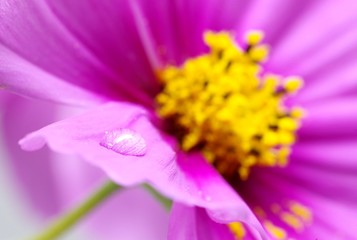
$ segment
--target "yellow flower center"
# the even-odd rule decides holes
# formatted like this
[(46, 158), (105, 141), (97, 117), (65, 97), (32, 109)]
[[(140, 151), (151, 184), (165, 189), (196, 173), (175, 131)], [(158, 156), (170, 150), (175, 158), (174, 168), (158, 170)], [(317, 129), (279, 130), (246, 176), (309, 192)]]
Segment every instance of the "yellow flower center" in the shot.
[(232, 176), (237, 173), (243, 181), (249, 176), (250, 169), (254, 166), (285, 166), (288, 160), (292, 145), (295, 141), (296, 131), (299, 127), (303, 111), (299, 107), (288, 108), (283, 104), (286, 97), (295, 93), (302, 85), (302, 80), (297, 77), (284, 78), (274, 75), (264, 73), (262, 63), (266, 60), (268, 53), (268, 47), (260, 43), (263, 37), (263, 32), (253, 31), (247, 34), (246, 38), (247, 46), (243, 49), (236, 45), (230, 33), (226, 32), (215, 33), (207, 31), (204, 36), (205, 43), (210, 47), (209, 53), (189, 59), (181, 67), (169, 66), (159, 72), (159, 78), (162, 84), (162, 90), (156, 97), (158, 115), (166, 121), (178, 139), (182, 150), (187, 151), (200, 150), (207, 160), (211, 163), (226, 177)]

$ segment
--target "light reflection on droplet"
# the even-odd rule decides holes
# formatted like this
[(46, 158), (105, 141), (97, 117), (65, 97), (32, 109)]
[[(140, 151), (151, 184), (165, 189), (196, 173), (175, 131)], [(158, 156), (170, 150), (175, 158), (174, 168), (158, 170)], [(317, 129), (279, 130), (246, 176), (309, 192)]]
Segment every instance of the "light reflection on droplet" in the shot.
[(121, 154), (125, 155), (138, 156), (142, 156), (146, 154), (147, 148), (146, 142), (142, 136), (138, 133), (130, 129), (125, 128), (110, 131), (106, 131), (101, 141), (100, 140), (100, 145), (106, 148), (114, 151)]

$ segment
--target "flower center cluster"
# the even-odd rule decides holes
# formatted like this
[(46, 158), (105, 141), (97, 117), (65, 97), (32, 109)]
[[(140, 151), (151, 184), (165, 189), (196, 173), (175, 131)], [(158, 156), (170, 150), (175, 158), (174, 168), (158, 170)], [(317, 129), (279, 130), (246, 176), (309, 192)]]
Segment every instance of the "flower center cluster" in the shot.
[(266, 60), (268, 53), (268, 47), (260, 43), (263, 37), (262, 33), (258, 31), (252, 31), (246, 35), (246, 47), (243, 49), (236, 45), (231, 35), (226, 32), (215, 33), (211, 32), (205, 33), (204, 40), (210, 49), (209, 53), (189, 59), (181, 67), (169, 66), (159, 72), (159, 78), (162, 84), (162, 90), (156, 97), (158, 115), (166, 121), (180, 142), (181, 148), (185, 151), (200, 150), (208, 161), (214, 165), (224, 176), (230, 176), (237, 173), (243, 181), (249, 176), (250, 169), (254, 166), (285, 166), (287, 162), (303, 112), (299, 107), (288, 108), (283, 104), (286, 97), (295, 93), (302, 85), (302, 80), (296, 77), (282, 78), (276, 75), (264, 74), (262, 63)]

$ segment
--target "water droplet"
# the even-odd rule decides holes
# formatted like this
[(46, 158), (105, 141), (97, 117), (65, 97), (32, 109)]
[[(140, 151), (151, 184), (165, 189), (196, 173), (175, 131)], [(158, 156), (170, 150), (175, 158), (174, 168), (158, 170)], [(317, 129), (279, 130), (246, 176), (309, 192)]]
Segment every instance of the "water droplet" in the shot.
[(141, 156), (145, 155), (147, 150), (147, 146), (145, 141), (143, 137), (138, 133), (130, 129), (125, 128), (111, 131), (106, 131), (104, 136), (100, 143), (100, 145), (108, 149), (112, 150), (116, 152), (124, 155)]

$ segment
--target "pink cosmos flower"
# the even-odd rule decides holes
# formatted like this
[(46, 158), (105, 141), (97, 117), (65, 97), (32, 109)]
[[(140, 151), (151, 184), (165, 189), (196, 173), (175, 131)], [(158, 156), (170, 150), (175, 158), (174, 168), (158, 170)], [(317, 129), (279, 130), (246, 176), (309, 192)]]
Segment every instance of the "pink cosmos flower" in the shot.
[[(357, 5), (351, 0), (338, 3), (331, 1), (233, 1), (114, 1), (102, 3), (82, 1), (13, 1), (1, 2), (0, 13), (0, 87), (27, 96), (91, 108), (83, 114), (57, 122), (28, 135), (20, 143), (25, 150), (36, 150), (47, 144), (53, 151), (77, 156), (103, 170), (113, 180), (123, 186), (132, 186), (146, 182), (176, 201), (171, 213), (169, 239), (233, 239), (242, 235), (247, 239), (287, 238), (310, 239), (354, 239), (353, 225), (356, 215), (355, 156), (356, 132), (353, 125), (357, 115), (354, 107), (357, 82), (355, 71), (357, 33), (355, 29)], [(304, 105), (308, 113), (298, 134), (298, 139), (286, 167), (252, 168), (248, 180), (235, 182), (224, 179), (214, 167), (207, 162), (200, 151), (182, 152), (176, 148), (177, 139), (165, 131), (156, 115), (155, 98), (161, 89), (155, 73), (170, 64), (179, 66), (186, 60), (207, 52), (202, 38), (204, 31), (233, 31), (239, 44), (249, 29), (260, 29), (266, 34), (265, 42), (271, 46), (271, 55), (264, 67), (264, 71), (286, 76), (297, 75), (303, 77), (306, 86), (287, 105)], [(242, 231), (237, 225), (226, 226), (238, 222), (245, 223)]]

